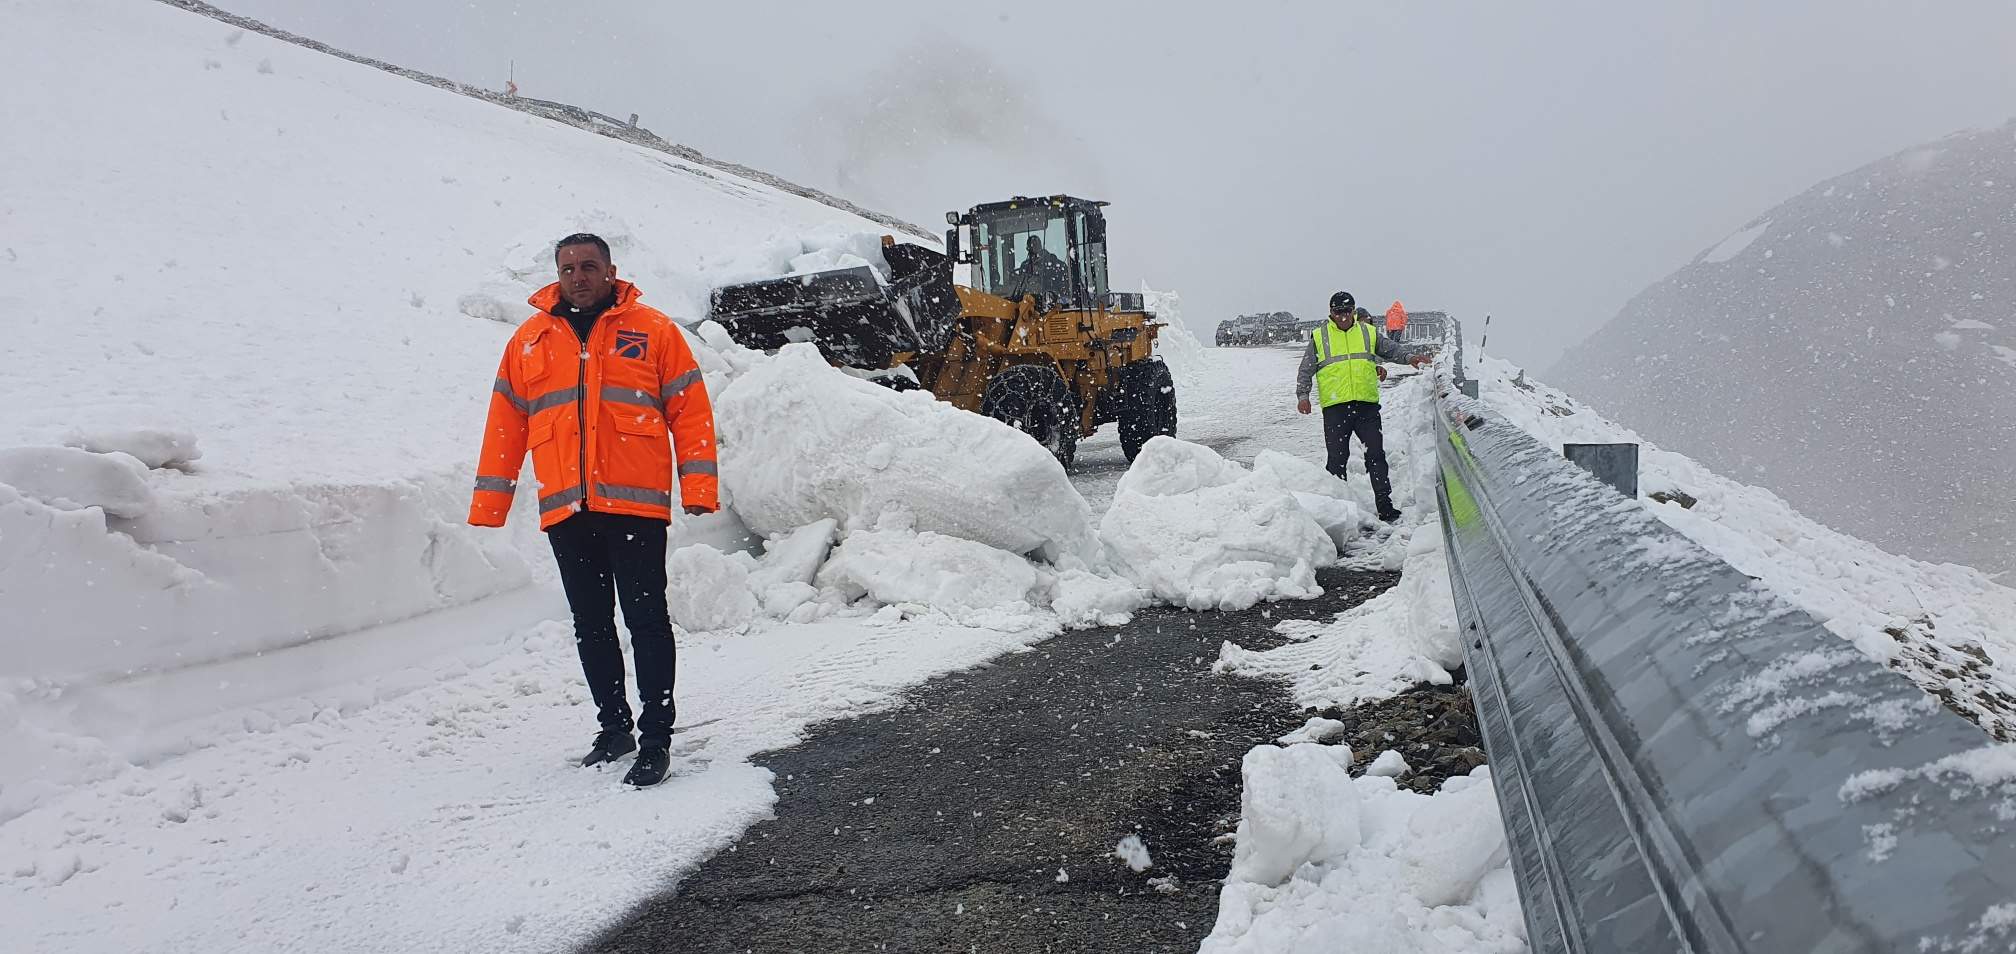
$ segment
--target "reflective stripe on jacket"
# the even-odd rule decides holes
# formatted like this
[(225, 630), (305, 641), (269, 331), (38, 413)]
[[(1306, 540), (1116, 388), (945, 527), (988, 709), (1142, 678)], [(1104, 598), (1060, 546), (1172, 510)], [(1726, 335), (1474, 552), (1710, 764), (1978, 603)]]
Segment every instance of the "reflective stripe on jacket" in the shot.
[(1351, 401), (1377, 403), (1379, 399), (1379, 380), (1377, 374), (1377, 333), (1370, 322), (1360, 321), (1348, 330), (1339, 330), (1332, 321), (1325, 321), (1311, 333), (1318, 360), (1313, 374), (1320, 405), (1324, 407)]
[(710, 404), (699, 369), (679, 327), (661, 312), (639, 302), (639, 290), (627, 281), (617, 281), (616, 302), (598, 318), (584, 343), (566, 320), (550, 313), (559, 300), (558, 284), (549, 285), (527, 300), (540, 312), (525, 322), (507, 344), (495, 379), (468, 522), (480, 526), (503, 527), (516, 490), (516, 480), (529, 449), (537, 479), (542, 530), (581, 509), (670, 520), (676, 467), (680, 502), (688, 506), (718, 507), (715, 433)]

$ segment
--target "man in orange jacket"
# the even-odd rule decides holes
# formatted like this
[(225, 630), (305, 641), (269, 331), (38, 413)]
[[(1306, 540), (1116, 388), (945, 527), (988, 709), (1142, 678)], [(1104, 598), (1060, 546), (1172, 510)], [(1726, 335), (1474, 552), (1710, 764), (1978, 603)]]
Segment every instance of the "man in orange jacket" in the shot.
[[(492, 393), (469, 519), (475, 526), (502, 527), (511, 506), (524, 457), (529, 449), (538, 483), (540, 521), (555, 554), (573, 617), (578, 650), (602, 728), (581, 764), (593, 766), (639, 751), (625, 782), (642, 787), (659, 783), (667, 773), (674, 720), (675, 647), (666, 598), (666, 552), (675, 478), (683, 511), (696, 515), (717, 510), (718, 489), (714, 426), (706, 388), (679, 326), (639, 300), (639, 289), (618, 277), (605, 241), (593, 235), (576, 233), (556, 243), (557, 280), (528, 299), (539, 310), (507, 342)], [(642, 712), (636, 741), (612, 602), (619, 594), (634, 651)]]

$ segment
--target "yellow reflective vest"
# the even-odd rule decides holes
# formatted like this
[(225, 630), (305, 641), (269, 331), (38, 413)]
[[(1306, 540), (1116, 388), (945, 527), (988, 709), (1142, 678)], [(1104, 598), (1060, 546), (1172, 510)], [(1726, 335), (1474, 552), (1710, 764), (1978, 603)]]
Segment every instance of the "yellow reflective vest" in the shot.
[(1378, 403), (1380, 399), (1376, 352), (1377, 333), (1370, 323), (1362, 320), (1348, 330), (1339, 330), (1333, 321), (1325, 320), (1312, 334), (1318, 361), (1313, 377), (1321, 407), (1352, 401)]

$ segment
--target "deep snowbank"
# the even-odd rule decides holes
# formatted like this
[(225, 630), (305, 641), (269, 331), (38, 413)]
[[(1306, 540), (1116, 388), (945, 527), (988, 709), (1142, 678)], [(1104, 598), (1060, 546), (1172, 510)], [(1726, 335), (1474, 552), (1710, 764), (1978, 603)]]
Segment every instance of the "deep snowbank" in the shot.
[(719, 394), (722, 472), (730, 503), (753, 529), (766, 534), (783, 532), (822, 519), (836, 519), (848, 532), (889, 526), (962, 538), (1014, 553), (1098, 563), (1087, 504), (1046, 449), (1003, 423), (956, 408), (921, 391), (895, 392), (830, 368), (812, 345), (791, 345), (757, 364)]
[(1967, 566), (1929, 563), (1893, 554), (1812, 520), (1769, 491), (1720, 476), (1690, 458), (1661, 449), (1559, 391), (1526, 378), (1517, 366), (1488, 358), (1470, 371), (1480, 381), (1480, 396), (1513, 423), (1546, 444), (1632, 442), (1640, 444), (1640, 501), (1653, 515), (1823, 623), (1869, 659), (1893, 667), (2003, 741), (2016, 741), (2016, 591)]
[(1314, 569), (1337, 561), (1338, 548), (1323, 527), (1269, 471), (1252, 472), (1203, 446), (1160, 435), (1149, 440), (1119, 484), (1111, 508), (1100, 523), (1100, 536), (1117, 569), (1164, 601), (1191, 609), (1242, 609), (1264, 600), (1306, 598), (1320, 594)]

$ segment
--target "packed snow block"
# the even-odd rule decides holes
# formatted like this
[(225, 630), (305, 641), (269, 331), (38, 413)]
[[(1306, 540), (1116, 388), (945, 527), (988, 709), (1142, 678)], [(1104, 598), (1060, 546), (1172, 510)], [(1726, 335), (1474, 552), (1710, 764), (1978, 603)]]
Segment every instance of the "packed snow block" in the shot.
[(673, 552), (667, 559), (668, 585), (667, 597), (671, 618), (675, 624), (687, 631), (740, 630), (752, 621), (759, 608), (758, 598), (751, 590), (750, 558), (745, 554), (729, 555), (707, 545), (691, 545)]
[(1322, 593), (1314, 578), (1315, 568), (1336, 561), (1338, 551), (1328, 532), (1298, 504), (1294, 496), (1264, 475), (1253, 475), (1203, 446), (1165, 437), (1151, 438), (1119, 485), (1111, 508), (1100, 524), (1099, 538), (1117, 569), (1167, 603), (1195, 610), (1246, 608), (1264, 600), (1313, 597)]
[(1366, 767), (1365, 774), (1375, 776), (1395, 778), (1410, 772), (1412, 767), (1399, 752), (1391, 749), (1384, 751)]
[(792, 614), (817, 597), (816, 574), (831, 550), (837, 528), (837, 521), (826, 519), (766, 541), (764, 554), (749, 575), (748, 587), (758, 596), (764, 614), (781, 619), (795, 619)]
[[(1320, 744), (1343, 738), (1348, 733), (1348, 726), (1342, 721), (1321, 717), (1311, 717), (1299, 728), (1278, 738), (1276, 743), (1282, 745), (1307, 744), (1309, 743)], [(1226, 642), (1225, 647), (1232, 646)]]
[(1367, 512), (1352, 501), (1321, 495), (1296, 491), (1292, 495), (1297, 504), (1318, 524), (1341, 552), (1348, 542), (1358, 538), (1369, 521)]
[(100, 508), (113, 517), (132, 518), (142, 516), (154, 507), (154, 494), (147, 482), (147, 465), (125, 453), (96, 453), (69, 447), (18, 447), (0, 449), (0, 482), (57, 509)]
[(820, 567), (825, 561), (833, 545), (837, 530), (837, 521), (827, 518), (770, 538), (765, 543), (758, 569), (750, 573), (750, 585), (759, 591), (770, 586), (792, 583), (813, 584)]
[(1013, 553), (1034, 553), (1047, 560), (1075, 559), (1091, 566), (1099, 563), (1087, 505), (1050, 452), (1005, 424), (953, 407), (922, 392), (897, 392), (850, 377), (828, 365), (813, 345), (789, 345), (772, 358), (760, 360), (723, 390), (716, 403), (721, 445), (721, 479), (749, 527), (768, 537), (831, 517), (848, 533), (895, 525), (968, 540)]
[(1116, 494), (1131, 493), (1153, 497), (1169, 497), (1236, 483), (1246, 478), (1250, 472), (1206, 446), (1159, 435), (1149, 439), (1116, 486)]
[(1362, 489), (1329, 473), (1325, 468), (1313, 462), (1269, 448), (1256, 455), (1252, 469), (1254, 475), (1263, 475), (1293, 494), (1298, 504), (1318, 522), (1341, 552), (1347, 543), (1362, 536), (1365, 528), (1372, 524), (1373, 502), (1369, 494), (1369, 483)]
[(884, 604), (906, 604), (935, 608), (957, 617), (988, 609), (1026, 610), (1038, 597), (1039, 576), (1035, 567), (1018, 555), (968, 540), (931, 532), (880, 530), (852, 533), (833, 552), (817, 576), (819, 587), (836, 589), (852, 601), (867, 597)]
[(1305, 864), (1321, 864), (1346, 855), (1360, 846), (1359, 796), (1347, 771), (1351, 751), (1345, 746), (1293, 745), (1283, 748), (1263, 746), (1249, 750), (1242, 763), (1242, 814), (1236, 833), (1236, 849), (1227, 881), (1280, 886)]
[(1127, 580), (1110, 574), (1071, 568), (1058, 573), (1051, 594), (1051, 608), (1065, 627), (1079, 629), (1100, 626), (1118, 626), (1130, 621), (1134, 612), (1153, 602), (1153, 593)]
[(1355, 500), (1351, 484), (1331, 474), (1322, 465), (1276, 450), (1268, 449), (1256, 454), (1252, 468), (1254, 473), (1269, 475), (1283, 488), (1299, 494), (1307, 494), (1340, 501)]
[(1476, 895), (1487, 875), (1506, 866), (1509, 858), (1502, 820), (1487, 767), (1480, 767), (1460, 784), (1447, 785), (1432, 797), (1409, 800), (1416, 806), (1405, 825), (1406, 838), (1395, 856), (1403, 866), (1405, 883), (1423, 905), (1431, 907), (1464, 903)]

